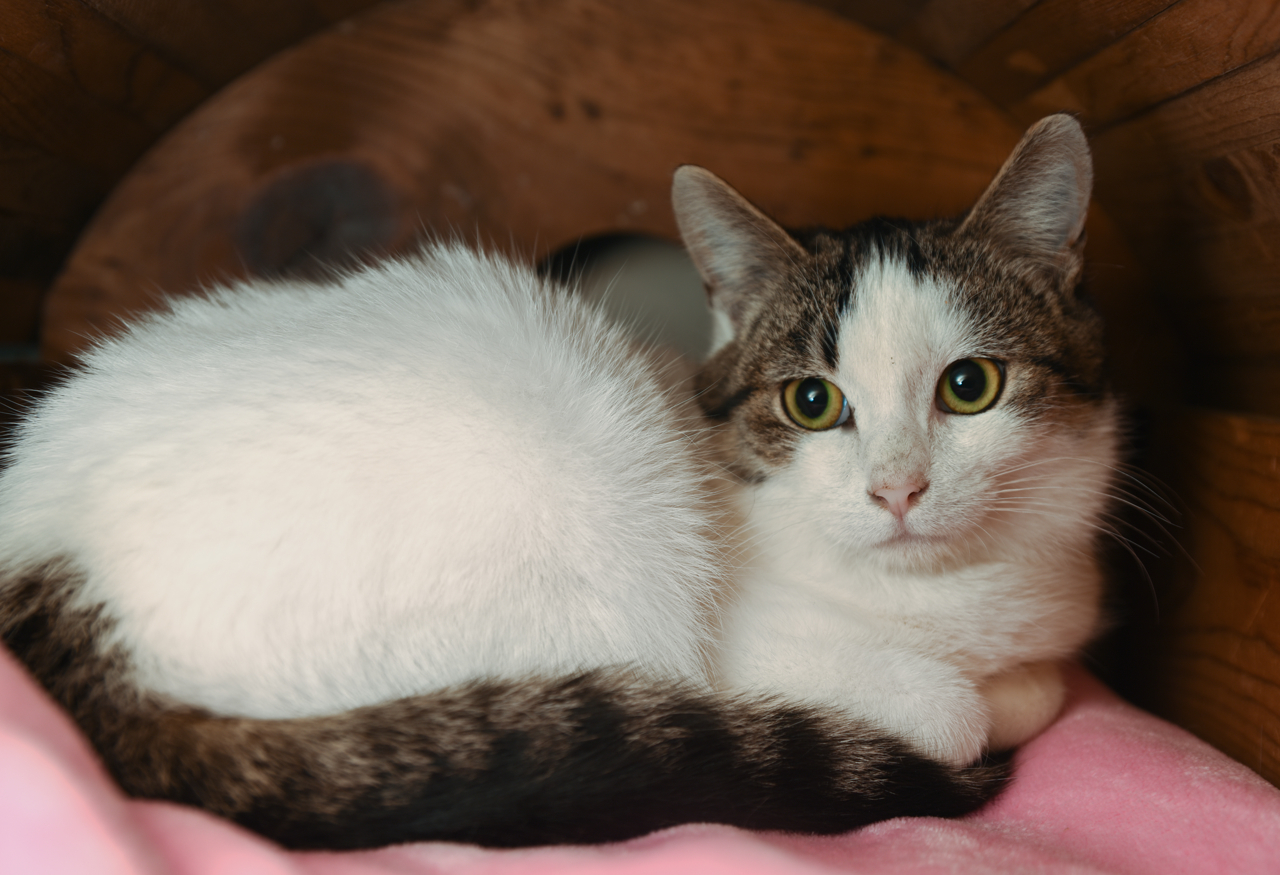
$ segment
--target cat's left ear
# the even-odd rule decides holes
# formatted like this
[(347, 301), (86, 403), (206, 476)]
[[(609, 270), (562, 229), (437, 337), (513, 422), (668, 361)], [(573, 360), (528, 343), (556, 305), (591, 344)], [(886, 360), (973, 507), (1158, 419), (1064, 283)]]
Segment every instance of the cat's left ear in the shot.
[(1079, 123), (1069, 114), (1057, 114), (1038, 121), (1026, 134), (961, 225), (960, 234), (968, 231), (995, 239), (1013, 254), (1038, 264), (1072, 272), (1079, 266), (1084, 238), (1084, 226), (1092, 185), (1092, 164), (1087, 141)]
[(673, 211), (684, 243), (707, 288), (713, 315), (713, 351), (733, 339), (754, 317), (763, 301), (767, 299), (795, 262), (808, 254), (785, 230), (713, 173), (695, 165), (683, 165), (675, 171), (672, 190)]

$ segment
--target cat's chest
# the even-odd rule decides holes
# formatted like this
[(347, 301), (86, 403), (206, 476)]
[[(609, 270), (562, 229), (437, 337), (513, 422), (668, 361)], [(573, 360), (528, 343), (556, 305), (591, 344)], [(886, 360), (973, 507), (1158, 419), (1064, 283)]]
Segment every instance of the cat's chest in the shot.
[(950, 633), (961, 617), (979, 610), (1014, 584), (1008, 569), (996, 564), (948, 572), (920, 573), (891, 569), (868, 559), (852, 558), (820, 548), (754, 552), (742, 568), (738, 588), (740, 610), (777, 616), (789, 611), (819, 615), (877, 637), (922, 637), (923, 641), (935, 640), (938, 633)]
[(768, 638), (810, 642), (828, 640), (833, 647), (902, 648), (973, 666), (979, 672), (998, 669), (1007, 659), (1070, 639), (1073, 645), (1093, 626), (1097, 573), (1089, 558), (1028, 562), (1021, 556), (993, 556), (979, 562), (957, 562), (915, 569), (841, 549), (813, 527), (795, 527), (788, 531), (774, 531), (743, 539), (732, 601), (724, 613), (723, 636), (730, 649)]

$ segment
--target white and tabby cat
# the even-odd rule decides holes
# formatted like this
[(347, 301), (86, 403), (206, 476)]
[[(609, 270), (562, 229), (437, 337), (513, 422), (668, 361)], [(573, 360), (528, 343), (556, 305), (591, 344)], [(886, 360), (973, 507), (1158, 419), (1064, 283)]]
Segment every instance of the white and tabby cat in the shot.
[[(967, 218), (921, 223), (874, 221), (844, 231), (788, 234), (705, 170), (681, 168), (673, 187), (677, 221), (709, 290), (717, 327), (713, 355), (697, 379), (706, 421), (662, 385), (662, 369), (593, 311), (519, 267), (450, 246), (323, 283), (253, 283), (176, 303), (90, 351), (79, 370), (42, 399), (18, 431), (0, 482), (0, 634), (80, 723), (127, 792), (202, 805), (295, 847), (357, 847), (429, 837), (501, 845), (618, 839), (691, 819), (828, 833), (899, 813), (956, 814), (976, 806), (1000, 785), (1002, 767), (974, 763), (1039, 731), (1058, 711), (1062, 687), (1053, 661), (1073, 654), (1095, 627), (1099, 584), (1092, 546), (1115, 455), (1115, 409), (1102, 370), (1099, 320), (1076, 294), (1091, 170), (1080, 126), (1061, 115), (1036, 125)], [(727, 503), (709, 475), (708, 452), (735, 477)], [(745, 538), (722, 525), (723, 503), (742, 513)]]

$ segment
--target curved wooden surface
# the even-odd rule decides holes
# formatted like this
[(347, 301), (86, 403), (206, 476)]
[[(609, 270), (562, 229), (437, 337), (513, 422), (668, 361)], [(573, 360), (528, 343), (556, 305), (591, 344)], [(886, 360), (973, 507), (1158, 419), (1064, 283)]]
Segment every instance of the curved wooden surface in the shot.
[(103, 198), (150, 144), (228, 81), (275, 52), (376, 2), (372, 0), (268, 0), (252, 4), (207, 0), (0, 0), (0, 344), (35, 340), (37, 304), (77, 236)]
[(845, 223), (879, 212), (931, 215), (961, 210), (981, 189), (1017, 138), (1018, 128), (962, 84), (886, 38), (817, 10), (768, 0), (693, 4), (668, 0), (560, 0), (476, 4), (428, 0), (385, 5), (274, 59), (219, 93), (146, 156), (111, 196), (85, 234), (46, 302), (45, 351), (61, 361), (120, 314), (147, 306), (154, 290), (181, 291), (212, 280), (306, 268), (313, 258), (331, 260), (350, 250), (397, 251), (423, 232), (464, 235), (534, 258), (586, 234), (631, 230), (674, 236), (668, 193), (672, 169), (687, 161), (711, 166), (785, 221)]
[[(1190, 558), (1173, 560), (1158, 627), (1130, 633), (1128, 694), (1188, 726), (1275, 780), (1280, 780), (1280, 621), (1266, 605), (1280, 582), (1280, 518), (1272, 514), (1280, 405), (1280, 109), (1280, 12), (1273, 0), (807, 0), (572, 0), (461, 2), (346, 0), (193, 0), (178, 7), (159, 0), (0, 0), (0, 242), (0, 342), (32, 336), (36, 299), (94, 206), (130, 165), (135, 167), (90, 225), (46, 304), (45, 347), (60, 359), (123, 312), (152, 304), (155, 289), (181, 290), (215, 278), (309, 268), (313, 257), (408, 246), (421, 227), (483, 239), (533, 258), (583, 234), (620, 229), (672, 235), (666, 189), (671, 168), (687, 160), (714, 168), (786, 221), (844, 223), (877, 212), (930, 215), (965, 207), (1030, 120), (1064, 108), (1081, 114), (1095, 148), (1098, 204), (1090, 226), (1091, 276), (1111, 326), (1111, 348), (1124, 389), (1160, 415), (1152, 432), (1163, 475), (1185, 511), (1178, 537)], [(343, 23), (278, 55), (214, 96), (135, 165), (139, 152), (231, 77), (331, 21)]]

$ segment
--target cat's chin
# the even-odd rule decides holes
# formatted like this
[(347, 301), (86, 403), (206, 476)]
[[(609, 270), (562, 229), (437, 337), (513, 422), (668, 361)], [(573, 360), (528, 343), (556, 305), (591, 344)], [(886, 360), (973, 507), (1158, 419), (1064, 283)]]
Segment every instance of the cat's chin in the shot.
[(915, 568), (945, 564), (953, 560), (972, 560), (974, 544), (960, 532), (944, 534), (924, 533), (902, 526), (897, 531), (873, 545), (871, 552), (889, 567)]
[(919, 533), (904, 529), (900, 530), (881, 542), (878, 546), (882, 547), (899, 546), (918, 546), (947, 544), (951, 539), (946, 537)]

